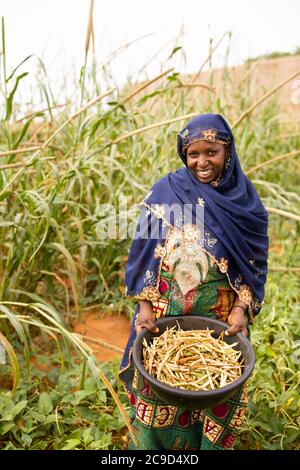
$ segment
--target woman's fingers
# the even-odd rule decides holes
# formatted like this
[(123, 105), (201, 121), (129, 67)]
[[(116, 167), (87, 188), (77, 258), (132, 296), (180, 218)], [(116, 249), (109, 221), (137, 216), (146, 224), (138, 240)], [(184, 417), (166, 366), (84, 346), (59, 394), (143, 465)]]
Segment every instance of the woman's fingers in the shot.
[(225, 331), (225, 335), (228, 336), (232, 336), (239, 332), (240, 330), (241, 332), (241, 328), (240, 328), (235, 325), (233, 325)]
[(248, 336), (248, 331), (245, 325), (244, 325), (242, 329), (242, 333), (244, 336)]
[(247, 320), (247, 319), (242, 308), (238, 308), (238, 306), (234, 306), (236, 307), (233, 307), (227, 319), (229, 326), (225, 333), (226, 336), (232, 336), (239, 332), (242, 332), (246, 337), (248, 334), (246, 326)]
[(233, 324), (225, 331), (225, 335), (228, 336), (232, 336), (238, 333), (238, 332), (242, 332), (242, 333), (244, 336), (248, 336), (248, 332), (246, 326), (244, 325), (237, 324)]
[(159, 331), (159, 330), (153, 321), (149, 319), (138, 319), (136, 322), (136, 331), (138, 335), (144, 327), (153, 333), (158, 333)]
[(153, 321), (148, 319), (146, 319), (143, 324), (145, 328), (146, 328), (150, 331), (154, 333), (158, 332), (159, 331), (157, 327)]

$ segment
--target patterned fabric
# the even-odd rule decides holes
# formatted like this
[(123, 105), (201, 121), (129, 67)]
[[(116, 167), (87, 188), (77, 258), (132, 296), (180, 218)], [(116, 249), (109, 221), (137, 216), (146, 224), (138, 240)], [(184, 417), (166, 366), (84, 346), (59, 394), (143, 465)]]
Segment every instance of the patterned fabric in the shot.
[(200, 450), (230, 450), (234, 445), (238, 434), (242, 426), (247, 409), (248, 397), (248, 385), (246, 384), (242, 388), (237, 391), (236, 394), (224, 403), (206, 411), (203, 426), (203, 430)]
[[(161, 258), (161, 267), (159, 275), (159, 284), (158, 289), (159, 295), (152, 298), (152, 303), (157, 319), (167, 315), (198, 314), (203, 314), (215, 317), (226, 322), (234, 301), (235, 293), (231, 287), (221, 263), (221, 268), (214, 258), (209, 255), (201, 246), (195, 244), (197, 237), (191, 229), (187, 231), (185, 225), (184, 230), (172, 228), (169, 233), (164, 246), (157, 245), (154, 255)], [(140, 312), (138, 304), (131, 328), (129, 340), (121, 364), (121, 370), (128, 366), (131, 347), (136, 336), (134, 326), (136, 315)], [(147, 271), (147, 277), (150, 283), (148, 290), (153, 289), (152, 283), (153, 273)]]
[(243, 422), (248, 400), (247, 393), (247, 385), (237, 391), (235, 395), (224, 403), (213, 408), (205, 410), (188, 410), (171, 405), (165, 403), (155, 395), (146, 381), (135, 371), (134, 388), (130, 395), (130, 411), (134, 431), (139, 443), (138, 448), (128, 436), (127, 447), (130, 451), (135, 449), (146, 450), (229, 450), (233, 447)]
[(181, 290), (175, 277), (174, 274), (161, 270), (159, 289), (161, 293), (160, 300), (152, 302), (153, 308), (157, 318), (161, 318), (167, 315), (172, 316), (186, 314), (192, 315), (198, 312), (206, 312), (206, 316), (219, 319), (225, 322), (227, 321), (228, 314), (233, 305), (235, 294), (228, 284), (226, 276), (220, 272), (217, 264), (212, 264), (209, 269), (205, 282), (189, 291), (184, 295)]
[(210, 125), (209, 121), (203, 119), (204, 116), (200, 116), (196, 117), (190, 121), (186, 127), (179, 133), (178, 138), (178, 153), (183, 162), (186, 164), (186, 152), (188, 147), (195, 142), (199, 141), (203, 141), (219, 143), (225, 145), (231, 143), (231, 137), (226, 128), (222, 128), (222, 124), (220, 127), (220, 122), (214, 120), (214, 124), (212, 121), (214, 115), (205, 115), (206, 118), (211, 118), (211, 122), (214, 126), (218, 126), (218, 129), (204, 129), (203, 125), (207, 127)]
[[(132, 323), (130, 338), (124, 355), (120, 377), (124, 383), (128, 392), (130, 400), (130, 410), (133, 427), (139, 443), (137, 448), (128, 435), (128, 449), (156, 450), (163, 449), (202, 450), (215, 450), (230, 449), (234, 444), (237, 433), (242, 424), (247, 402), (246, 390), (239, 390), (236, 395), (225, 403), (209, 410), (188, 410), (165, 403), (157, 396), (146, 381), (137, 372), (132, 366), (130, 358), (130, 352), (135, 336), (134, 325), (135, 317)], [(156, 318), (188, 314), (206, 316), (226, 321), (234, 302), (235, 294), (228, 282), (226, 275), (222, 273), (212, 257), (206, 254), (199, 261), (193, 269), (199, 270), (200, 280), (197, 286), (185, 292), (184, 283), (179, 286), (178, 277), (182, 280), (182, 273), (175, 271), (171, 255), (178, 246), (171, 243), (169, 239), (162, 254), (163, 260), (159, 286), (161, 297), (152, 303)], [(180, 266), (180, 256), (178, 256), (176, 266)]]

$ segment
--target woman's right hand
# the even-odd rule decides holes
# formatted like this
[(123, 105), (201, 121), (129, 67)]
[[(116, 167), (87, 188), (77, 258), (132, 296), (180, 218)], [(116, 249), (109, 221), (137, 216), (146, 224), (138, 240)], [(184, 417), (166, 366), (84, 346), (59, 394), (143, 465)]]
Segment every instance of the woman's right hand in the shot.
[(160, 331), (159, 330), (155, 324), (156, 318), (154, 313), (152, 307), (151, 303), (147, 301), (141, 301), (140, 304), (140, 312), (137, 314), (135, 322), (135, 330), (137, 335), (141, 332), (144, 327), (153, 333), (157, 333)]

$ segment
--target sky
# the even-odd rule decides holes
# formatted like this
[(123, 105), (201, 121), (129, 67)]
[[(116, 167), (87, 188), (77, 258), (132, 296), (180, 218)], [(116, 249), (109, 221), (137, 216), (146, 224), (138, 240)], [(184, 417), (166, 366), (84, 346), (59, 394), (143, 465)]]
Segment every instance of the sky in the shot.
[[(175, 45), (182, 46), (185, 54), (176, 64), (179, 69), (190, 72), (197, 71), (207, 56), (210, 37), (216, 43), (227, 30), (232, 32), (229, 60), (230, 65), (238, 64), (247, 58), (275, 51), (292, 51), (300, 45), (299, 21), (300, 15), (300, 0), (215, 0), (211, 1), (195, 0), (95, 0), (94, 9), (95, 55), (98, 64), (105, 62), (110, 53), (122, 45), (148, 34), (145, 38), (136, 42), (116, 58), (111, 65), (111, 71), (118, 82), (125, 82), (127, 77), (135, 74), (147, 64), (147, 76), (155, 76), (161, 69), (161, 64), (167, 59)], [(90, 0), (0, 0), (0, 15), (5, 17), (7, 66), (9, 71), (30, 54), (42, 57), (51, 81), (58, 84), (61, 77), (69, 74), (73, 63), (77, 71), (84, 62), (84, 46)], [(214, 55), (214, 66), (221, 66), (228, 46), (227, 37), (221, 44)], [(34, 70), (36, 58), (34, 57), (26, 65), (25, 70)], [(176, 43), (180, 31), (184, 32)]]

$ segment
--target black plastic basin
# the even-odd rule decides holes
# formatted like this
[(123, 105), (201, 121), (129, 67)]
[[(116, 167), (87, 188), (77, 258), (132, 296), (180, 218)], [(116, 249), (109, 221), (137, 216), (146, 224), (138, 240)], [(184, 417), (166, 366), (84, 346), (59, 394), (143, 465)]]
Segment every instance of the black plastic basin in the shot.
[(161, 335), (167, 327), (171, 328), (178, 323), (183, 330), (196, 330), (207, 329), (214, 330), (213, 336), (217, 338), (220, 334), (229, 327), (226, 323), (211, 318), (196, 316), (187, 316), (172, 316), (157, 320), (156, 324), (159, 329), (159, 333), (154, 334), (145, 329), (138, 335), (134, 342), (132, 356), (134, 364), (138, 371), (150, 385), (156, 393), (165, 403), (192, 410), (195, 409), (204, 409), (213, 407), (223, 403), (233, 395), (249, 378), (253, 370), (255, 361), (253, 348), (247, 337), (240, 333), (230, 337), (224, 335), (224, 340), (229, 344), (237, 342), (238, 344), (235, 348), (241, 351), (244, 364), (242, 375), (236, 380), (230, 384), (215, 390), (207, 391), (190, 391), (172, 387), (156, 379), (146, 372), (142, 364), (142, 350), (143, 348), (142, 341), (144, 337), (148, 344), (153, 338)]

